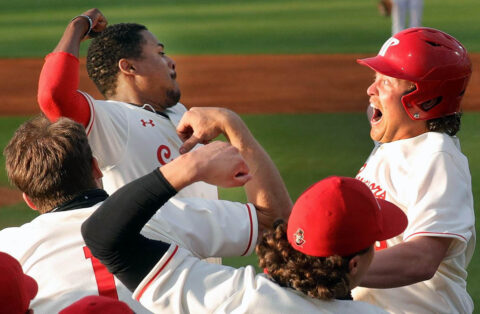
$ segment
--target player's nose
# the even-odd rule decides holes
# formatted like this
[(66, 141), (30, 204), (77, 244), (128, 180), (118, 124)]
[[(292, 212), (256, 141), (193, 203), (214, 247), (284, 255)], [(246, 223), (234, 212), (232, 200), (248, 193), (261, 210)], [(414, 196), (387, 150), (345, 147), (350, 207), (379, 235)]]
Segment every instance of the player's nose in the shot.
[(377, 87), (377, 81), (375, 80), (367, 89), (367, 93), (370, 97), (371, 96), (377, 95), (378, 92)]
[(176, 63), (172, 58), (168, 57), (167, 56), (168, 60), (168, 64), (169, 68), (172, 68), (170, 69), (175, 70), (176, 66)]

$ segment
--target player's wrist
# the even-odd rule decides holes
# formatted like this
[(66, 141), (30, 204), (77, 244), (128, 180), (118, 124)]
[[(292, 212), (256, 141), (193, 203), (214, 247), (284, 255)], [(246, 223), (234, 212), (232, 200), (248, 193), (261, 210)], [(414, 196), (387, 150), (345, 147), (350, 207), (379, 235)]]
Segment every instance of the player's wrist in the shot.
[(184, 154), (186, 155), (181, 155), (165, 165), (159, 168), (159, 170), (172, 187), (178, 191), (196, 181), (196, 177), (198, 176), (195, 166), (190, 159), (190, 154)]
[[(85, 28), (85, 30), (83, 33), (82, 39), (88, 36), (91, 31), (93, 27), (93, 22), (92, 18), (87, 15), (83, 14), (82, 15), (78, 15), (71, 19), (70, 24), (77, 25), (83, 25), (81, 26)], [(86, 29), (85, 27), (86, 25)]]

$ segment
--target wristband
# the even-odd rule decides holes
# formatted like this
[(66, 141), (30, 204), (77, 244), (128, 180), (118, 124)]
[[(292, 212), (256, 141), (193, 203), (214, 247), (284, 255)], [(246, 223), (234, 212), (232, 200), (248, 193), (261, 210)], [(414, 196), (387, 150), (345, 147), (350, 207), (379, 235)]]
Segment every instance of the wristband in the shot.
[(93, 25), (93, 22), (91, 18), (87, 15), (82, 14), (82, 15), (75, 16), (70, 22), (71, 22), (77, 18), (79, 17), (83, 17), (83, 18), (87, 19), (88, 23), (89, 23), (89, 27), (87, 31), (86, 32), (83, 37), (85, 37), (89, 34), (92, 29)]

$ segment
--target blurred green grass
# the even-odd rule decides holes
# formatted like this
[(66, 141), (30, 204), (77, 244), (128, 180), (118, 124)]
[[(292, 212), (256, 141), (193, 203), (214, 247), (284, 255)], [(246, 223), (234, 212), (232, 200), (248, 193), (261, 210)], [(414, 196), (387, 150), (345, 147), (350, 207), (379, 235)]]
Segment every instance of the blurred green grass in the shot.
[[(200, 54), (291, 54), (318, 53), (370, 53), (378, 51), (379, 45), (390, 36), (390, 19), (380, 16), (376, 8), (377, 0), (340, 0), (336, 1), (320, 0), (246, 0), (242, 1), (228, 0), (219, 1), (215, 0), (172, 0), (168, 1), (142, 0), (101, 0), (97, 1), (53, 0), (20, 0), (16, 1), (3, 1), (0, 5), (0, 57), (42, 57), (53, 49), (69, 20), (73, 17), (92, 7), (98, 7), (107, 17), (110, 23), (133, 22), (145, 24), (165, 45), (169, 54), (195, 55)], [(425, 0), (423, 25), (439, 28), (455, 36), (471, 51), (480, 51), (478, 13), (480, 9), (480, 0)], [(81, 53), (85, 53), (85, 44)]]

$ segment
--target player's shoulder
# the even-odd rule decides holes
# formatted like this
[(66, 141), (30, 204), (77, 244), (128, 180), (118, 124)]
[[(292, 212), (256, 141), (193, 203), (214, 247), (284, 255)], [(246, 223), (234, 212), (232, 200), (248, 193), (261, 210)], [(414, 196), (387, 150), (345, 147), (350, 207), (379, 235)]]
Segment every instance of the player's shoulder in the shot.
[(464, 154), (462, 153), (459, 140), (456, 136), (450, 136), (444, 133), (434, 132), (427, 132), (421, 137), (421, 141), (416, 146), (412, 153), (421, 162), (432, 161), (440, 159), (448, 160), (463, 166), (468, 165), (468, 161)]
[(169, 118), (175, 126), (178, 125), (179, 122), (187, 110), (187, 108), (181, 103), (177, 103), (177, 104), (173, 106), (166, 109), (165, 112), (165, 113)]
[(427, 132), (413, 138), (409, 141), (405, 142), (413, 148), (418, 148), (418, 152), (429, 153), (434, 153), (443, 151), (446, 152), (460, 152), (460, 146), (459, 139), (455, 136), (450, 136), (444, 133), (438, 132)]
[(456, 136), (450, 136), (444, 133), (436, 132), (427, 132), (415, 137), (396, 141), (380, 145), (378, 151), (385, 153), (389, 156), (393, 154), (400, 158), (412, 161), (419, 159), (423, 160), (437, 154), (449, 154), (455, 157), (462, 156), (459, 140)]
[(175, 105), (166, 109), (165, 112), (169, 117), (173, 115), (177, 115), (182, 116), (187, 110), (187, 108), (180, 102)]

